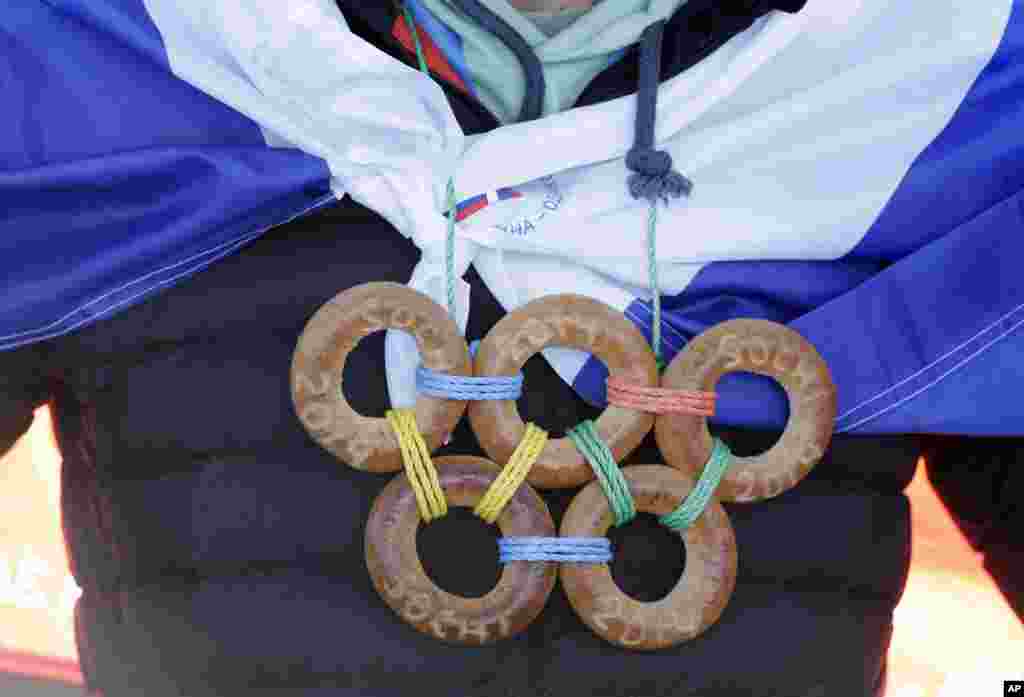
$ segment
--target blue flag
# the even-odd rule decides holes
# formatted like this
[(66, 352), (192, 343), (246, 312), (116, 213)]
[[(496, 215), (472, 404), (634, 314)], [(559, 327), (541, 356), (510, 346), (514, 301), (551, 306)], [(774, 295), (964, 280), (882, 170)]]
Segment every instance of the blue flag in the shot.
[[(333, 2), (314, 0), (248, 12), (244, 2), (212, 1), (197, 9), (161, 0), (27, 0), (0, 12), (0, 95), (0, 350), (66, 334), (181, 282), (270, 229), (348, 195), (372, 208), (425, 251), (413, 287), (435, 288), (445, 227), (445, 185), (452, 178), (469, 213), (459, 218), (459, 271), (473, 263), (507, 310), (547, 292), (580, 292), (617, 306), (650, 337), (652, 307), (644, 286), (642, 206), (625, 203), (623, 157), (635, 101), (617, 100), (472, 137), (462, 135), (441, 90), (428, 79), (354, 36)], [(1024, 432), (1024, 276), (1024, 3), (994, 0), (971, 4), (865, 0), (830, 10), (814, 0), (799, 14), (770, 16), (661, 89), (657, 135), (695, 184), (693, 201), (661, 217), (659, 261), (665, 282), (661, 338), (669, 359), (699, 332), (734, 316), (762, 318), (788, 324), (812, 342), (830, 365), (839, 392), (838, 432), (926, 432), (998, 435)], [(785, 397), (764, 380), (737, 374), (722, 380), (717, 418), (724, 424), (777, 428), (786, 418)], [(587, 401), (604, 404), (604, 366), (587, 355), (551, 354), (548, 359)], [(346, 66), (322, 67), (325, 50), (348, 57)], [(521, 156), (525, 143), (538, 144), (538, 157)], [(458, 42), (438, 36), (437, 46), (454, 51)]]

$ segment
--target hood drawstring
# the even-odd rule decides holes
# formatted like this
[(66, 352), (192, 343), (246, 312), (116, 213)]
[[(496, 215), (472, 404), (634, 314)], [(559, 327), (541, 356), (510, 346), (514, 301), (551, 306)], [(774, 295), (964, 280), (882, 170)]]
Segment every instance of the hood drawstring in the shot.
[[(625, 164), (633, 173), (628, 180), (628, 190), (634, 199), (646, 199), (650, 205), (647, 234), (648, 264), (652, 311), (651, 344), (660, 370), (665, 368), (661, 346), (661, 307), (656, 252), (657, 204), (660, 198), (667, 206), (669, 199), (690, 195), (693, 188), (691, 180), (674, 170), (671, 156), (668, 152), (654, 149), (655, 122), (661, 65), (662, 40), (667, 20), (659, 20), (648, 26), (641, 36), (634, 145), (625, 158)], [(503, 19), (476, 0), (450, 0), (455, 7), (495, 35), (513, 52), (524, 71), (526, 88), (519, 121), (538, 119), (543, 110), (544, 93), (546, 88), (542, 65), (533, 48)], [(452, 255), (455, 214), (452, 184), (449, 180), (448, 243), (447, 249), (449, 310), (454, 314), (454, 285)], [(411, 27), (422, 69), (426, 69), (411, 11), (402, 5)]]
[(499, 39), (515, 55), (523, 70), (525, 79), (525, 93), (519, 117), (520, 122), (532, 121), (540, 117), (543, 111), (543, 102), (546, 90), (546, 83), (541, 62), (535, 51), (517, 31), (502, 18), (476, 0), (450, 0), (453, 6)]
[(647, 249), (652, 321), (650, 342), (660, 371), (666, 367), (661, 345), (661, 325), (662, 319), (656, 248), (657, 204), (660, 198), (667, 206), (669, 199), (691, 194), (694, 185), (687, 177), (674, 170), (671, 156), (668, 152), (654, 149), (654, 135), (661, 62), (662, 42), (666, 20), (660, 20), (647, 27), (641, 36), (639, 62), (639, 81), (637, 93), (637, 109), (633, 147), (627, 154), (625, 161), (627, 168), (634, 172), (628, 179), (628, 189), (634, 199), (646, 199), (650, 206), (647, 230)]
[(626, 155), (626, 166), (633, 172), (628, 181), (629, 193), (636, 199), (643, 198), (655, 205), (660, 198), (667, 204), (670, 198), (677, 198), (683, 195), (689, 196), (694, 185), (688, 178), (674, 170), (671, 156), (668, 152), (654, 149), (654, 134), (660, 71), (662, 39), (666, 22), (661, 20), (650, 25), (642, 35), (640, 44), (638, 97), (633, 148)]
[[(672, 159), (669, 153), (654, 149), (654, 133), (661, 65), (662, 40), (667, 20), (659, 20), (647, 26), (640, 39), (638, 99), (633, 148), (627, 153), (626, 166), (633, 172), (628, 181), (629, 192), (636, 199), (644, 198), (654, 204), (660, 199), (667, 204), (669, 199), (691, 194), (694, 185), (689, 179), (673, 169)], [(520, 122), (538, 119), (542, 112), (546, 85), (542, 66), (533, 48), (502, 18), (476, 0), (450, 0), (455, 7), (501, 40), (516, 57), (524, 72), (526, 88), (519, 118)]]

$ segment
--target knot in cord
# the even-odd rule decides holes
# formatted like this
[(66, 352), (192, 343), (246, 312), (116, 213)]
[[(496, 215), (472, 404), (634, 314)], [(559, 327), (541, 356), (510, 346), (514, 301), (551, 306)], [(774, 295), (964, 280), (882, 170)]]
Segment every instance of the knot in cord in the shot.
[(654, 205), (659, 199), (667, 204), (670, 198), (678, 198), (691, 193), (693, 185), (689, 179), (672, 168), (672, 158), (668, 152), (645, 148), (634, 148), (627, 153), (626, 166), (635, 173), (628, 178), (628, 189), (633, 199), (645, 199)]
[(672, 169), (672, 159), (669, 153), (648, 148), (635, 148), (629, 151), (626, 158), (626, 165), (633, 172), (650, 177), (661, 177), (669, 173)]
[(677, 198), (691, 193), (693, 186), (691, 181), (673, 168), (672, 158), (669, 152), (654, 149), (654, 135), (660, 65), (661, 43), (666, 21), (662, 20), (650, 25), (643, 33), (640, 44), (639, 75), (637, 110), (633, 148), (628, 152), (625, 164), (633, 173), (628, 180), (629, 193), (636, 199), (645, 199), (653, 205), (660, 199), (667, 204), (670, 198)]

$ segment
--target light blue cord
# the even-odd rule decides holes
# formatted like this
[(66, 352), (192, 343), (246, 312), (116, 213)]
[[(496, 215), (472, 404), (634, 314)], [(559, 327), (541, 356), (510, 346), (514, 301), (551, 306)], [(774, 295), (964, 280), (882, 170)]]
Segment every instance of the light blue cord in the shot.
[[(482, 377), (449, 375), (421, 366), (417, 370), (417, 388), (420, 393), (434, 397), (459, 401), (516, 400), (521, 396), (524, 378), (521, 372), (518, 376), (504, 376)], [(480, 341), (474, 341), (470, 347), (471, 355), (475, 357)]]
[(459, 401), (516, 400), (522, 395), (523, 376), (511, 377), (472, 377), (443, 374), (420, 366), (417, 371), (417, 390), (427, 396)]
[(611, 543), (608, 538), (578, 537), (513, 537), (499, 539), (499, 562), (503, 564), (513, 561), (550, 561), (564, 563), (599, 564), (610, 562), (612, 558)]
[[(490, 377), (482, 378), (446, 375), (421, 366), (417, 369), (417, 389), (428, 396), (459, 401), (472, 401), (517, 399), (521, 396), (523, 375), (512, 377)], [(458, 196), (455, 191), (453, 178), (449, 178), (446, 191), (447, 202), (447, 231), (445, 241), (446, 299), (449, 316), (457, 323), (455, 260), (455, 232)], [(419, 30), (411, 10), (403, 3), (403, 11), (413, 39), (421, 72), (429, 76), (429, 69), (419, 37)], [(480, 342), (475, 342), (471, 350), (475, 356), (475, 346)]]

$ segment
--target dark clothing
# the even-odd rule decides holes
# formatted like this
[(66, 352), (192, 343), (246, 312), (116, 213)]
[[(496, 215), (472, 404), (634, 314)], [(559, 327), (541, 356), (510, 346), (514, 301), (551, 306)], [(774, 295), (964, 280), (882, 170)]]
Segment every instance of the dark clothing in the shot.
[[(363, 529), (373, 499), (390, 477), (353, 471), (311, 442), (293, 413), (288, 388), (290, 355), (304, 324), (317, 307), (344, 288), (370, 280), (405, 280), (416, 258), (414, 247), (368, 210), (347, 202), (314, 218), (282, 227), (178, 288), (53, 344), (2, 354), (5, 442), (25, 429), (32, 408), (51, 394), (62, 454), (65, 526), (74, 574), (85, 591), (79, 610), (82, 662), (89, 678), (113, 697), (124, 695), (242, 695), (254, 687), (279, 688), (282, 695), (412, 695), (415, 689), (449, 695), (868, 695), (884, 661), (894, 605), (903, 589), (909, 554), (908, 505), (901, 491), (911, 476), (919, 452), (913, 439), (837, 437), (826, 459), (795, 490), (762, 504), (728, 506), (738, 539), (740, 568), (737, 590), (719, 624), (693, 642), (652, 655), (624, 652), (603, 642), (580, 622), (557, 587), (545, 611), (524, 634), (486, 649), (453, 648), (418, 634), (393, 613), (374, 592), (363, 560)], [(498, 572), (493, 537), (483, 524), (454, 519), (423, 540), (426, 563), (450, 590), (485, 591)], [(677, 541), (648, 525), (634, 525), (617, 539), (616, 578), (638, 596), (680, 571)], [(535, 359), (528, 363), (524, 415), (552, 428), (564, 427), (593, 414), (545, 364)], [(380, 414), (385, 407), (382, 342), (379, 334), (359, 346), (348, 369), (353, 402), (366, 413)], [(484, 287), (474, 280), (471, 337), (482, 336), (502, 313)], [(773, 434), (726, 434), (739, 453), (764, 447)], [(464, 418), (451, 445), (440, 452), (480, 452)], [(545, 493), (557, 522), (575, 491)], [(629, 462), (659, 462), (650, 438)]]
[(945, 436), (928, 439), (925, 457), (930, 482), (971, 545), (982, 557), (986, 571), (990, 574), (1019, 618), (1024, 622), (1024, 542), (1018, 532), (1024, 527), (1024, 507), (1020, 492), (1024, 491), (1024, 440), (1017, 438), (978, 438)]
[[(740, 548), (737, 589), (721, 620), (700, 638), (670, 650), (644, 654), (619, 650), (589, 632), (557, 586), (545, 610), (524, 634), (486, 648), (451, 647), (415, 632), (380, 600), (365, 569), (363, 529), (371, 504), (390, 476), (361, 473), (336, 460), (310, 440), (292, 411), (288, 377), (294, 343), (313, 312), (341, 290), (369, 281), (407, 282), (417, 250), (376, 214), (348, 200), (314, 216), (277, 228), (226, 260), (140, 305), (60, 339), (0, 354), (0, 448), (5, 449), (27, 428), (34, 407), (50, 400), (62, 456), (64, 526), (74, 575), (84, 591), (77, 614), (81, 660), (90, 685), (113, 697), (273, 695), (359, 697), (629, 696), (835, 697), (875, 695), (880, 687), (894, 607), (903, 589), (909, 561), (909, 510), (903, 493), (920, 455), (916, 437), (839, 437), (809, 478), (775, 501), (728, 507)], [(455, 514), (423, 531), (419, 548), (430, 573), (450, 592), (482, 594), (499, 574), (493, 529)], [(647, 600), (681, 573), (680, 542), (645, 519), (615, 534), (614, 574), (624, 589)], [(523, 415), (556, 432), (595, 414), (537, 357), (527, 363)], [(360, 412), (380, 416), (387, 405), (382, 335), (373, 335), (354, 352), (346, 369), (347, 393)], [(665, 28), (663, 73), (677, 74), (728, 37), (723, 32), (698, 45), (675, 17)], [(352, 29), (407, 60), (390, 36), (391, 10), (382, 4), (342, 2)], [(635, 89), (635, 53), (596, 78), (580, 103), (602, 101)], [(471, 270), (470, 339), (481, 338), (504, 312)], [(498, 124), (478, 103), (445, 86), (465, 131), (481, 132)], [(778, 434), (723, 433), (739, 455), (766, 448)], [(450, 443), (438, 453), (482, 453), (464, 418)], [(557, 523), (576, 490), (544, 493)], [(626, 463), (660, 462), (652, 436)], [(726, 26), (733, 33), (749, 26), (750, 14)]]

